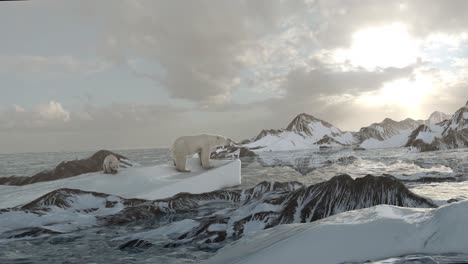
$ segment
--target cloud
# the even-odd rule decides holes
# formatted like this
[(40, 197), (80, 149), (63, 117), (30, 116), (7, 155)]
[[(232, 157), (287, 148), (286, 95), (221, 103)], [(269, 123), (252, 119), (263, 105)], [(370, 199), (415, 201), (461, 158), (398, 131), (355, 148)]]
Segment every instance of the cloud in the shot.
[[(70, 112), (65, 110), (60, 103), (53, 101), (51, 101), (47, 104), (38, 106), (38, 114), (46, 120), (57, 120), (64, 121), (66, 122), (70, 120)], [(15, 110), (18, 111), (18, 110), (15, 106)], [(23, 111), (25, 110), (21, 111), (19, 112), (25, 112)]]
[[(245, 57), (246, 51), (258, 45), (259, 40), (278, 31), (283, 22), (303, 9), (304, 5), (301, 1), (282, 1), (278, 0), (268, 1), (236, 1), (223, 0), (219, 1), (125, 1), (102, 5), (92, 2), (93, 11), (99, 16), (104, 15), (105, 25), (105, 32), (100, 42), (99, 54), (116, 63), (126, 63), (129, 59), (135, 57), (153, 61), (162, 67), (164, 74), (153, 74), (154, 78), (168, 90), (171, 97), (205, 103), (216, 103), (228, 101), (233, 91), (237, 89), (239, 76), (246, 64)], [(107, 10), (102, 13), (95, 10)]]
[(46, 128), (52, 130), (59, 125), (67, 123), (70, 119), (70, 112), (63, 107), (61, 103), (52, 100), (47, 103), (38, 105), (30, 109), (26, 109), (19, 105), (13, 105), (12, 107), (0, 112), (0, 130), (9, 131), (34, 131), (34, 129)]
[(356, 95), (369, 90), (375, 90), (381, 87), (383, 83), (396, 79), (406, 77), (410, 77), (414, 70), (414, 66), (410, 66), (403, 68), (388, 68), (371, 71), (361, 68), (355, 68), (346, 71), (331, 69), (323, 65), (317, 65), (319, 66), (310, 70), (303, 68), (295, 69), (288, 74), (282, 85), (288, 94), (285, 96), (294, 99), (302, 98), (311, 96), (315, 97), (342, 94)]
[[(268, 0), (172, 1), (80, 1), (79, 5), (67, 3), (57, 7), (43, 4), (35, 6), (63, 14), (68, 24), (77, 19), (77, 27), (91, 28), (93, 39), (77, 30), (77, 38), (86, 39), (88, 45), (81, 52), (88, 54), (90, 48), (96, 47), (96, 57), (81, 57), (66, 55), (23, 55), (16, 53), (0, 55), (0, 73), (18, 73), (34, 80), (43, 73), (78, 75), (101, 72), (117, 64), (119, 73), (130, 70), (136, 78), (152, 78), (155, 86), (154, 96), (166, 97), (166, 91), (171, 99), (162, 104), (142, 104), (126, 98), (106, 98), (96, 105), (89, 102), (79, 109), (55, 100), (29, 108), (20, 104), (0, 113), (0, 132), (7, 140), (15, 135), (27, 135), (40, 143), (54, 144), (54, 138), (63, 146), (88, 146), (94, 150), (99, 146), (150, 146), (166, 145), (177, 135), (204, 132), (222, 133), (238, 139), (255, 135), (260, 129), (283, 127), (298, 113), (306, 112), (331, 122), (344, 129), (355, 129), (386, 118), (402, 119), (408, 117), (423, 118), (435, 109), (451, 113), (466, 101), (468, 95), (466, 62), (468, 17), (465, 13), (468, 1), (448, 0), (379, 1), (369, 0), (333, 0), (297, 1)], [(101, 79), (83, 78), (92, 90), (102, 84)], [(122, 74), (122, 79), (136, 85), (143, 83)], [(418, 109), (411, 108), (413, 96), (417, 97)], [(430, 90), (422, 79), (431, 81)], [(417, 96), (419, 91), (426, 93), (424, 97)], [(102, 80), (113, 76), (102, 74)], [(63, 98), (71, 95), (61, 91)], [(122, 103), (111, 103), (112, 99)]]
[(394, 22), (399, 22), (409, 26), (408, 31), (413, 35), (417, 37), (423, 38), (434, 33), (443, 32), (450, 34), (459, 34), (465, 32), (468, 24), (468, 19), (464, 12), (468, 7), (468, 2), (461, 0), (450, 0), (446, 1), (430, 0), (396, 1), (348, 0), (318, 0), (311, 3), (311, 8), (319, 10), (320, 18), (320, 25), (316, 31), (317, 37), (322, 45), (328, 48), (341, 47), (346, 47), (350, 45), (352, 34), (360, 29), (372, 26), (387, 25)]
[(17, 54), (15, 55), (0, 55), (0, 72), (28, 74), (35, 73), (42, 74), (46, 73), (53, 74), (59, 73), (72, 74), (87, 74), (99, 72), (105, 70), (109, 64), (103, 61), (96, 59), (85, 60), (76, 58), (76, 57), (67, 55), (61, 56), (53, 56), (31, 55)]

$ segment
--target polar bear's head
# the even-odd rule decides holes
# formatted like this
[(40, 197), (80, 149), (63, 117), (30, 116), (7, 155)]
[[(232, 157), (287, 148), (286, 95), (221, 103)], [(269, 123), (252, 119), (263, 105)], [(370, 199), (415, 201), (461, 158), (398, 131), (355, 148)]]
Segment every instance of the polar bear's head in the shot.
[(116, 158), (110, 160), (109, 167), (111, 171), (113, 174), (117, 173), (117, 172), (119, 168), (119, 160)]
[(118, 172), (119, 164), (119, 160), (114, 155), (110, 154), (104, 159), (103, 164), (104, 173), (109, 173), (114, 174)]

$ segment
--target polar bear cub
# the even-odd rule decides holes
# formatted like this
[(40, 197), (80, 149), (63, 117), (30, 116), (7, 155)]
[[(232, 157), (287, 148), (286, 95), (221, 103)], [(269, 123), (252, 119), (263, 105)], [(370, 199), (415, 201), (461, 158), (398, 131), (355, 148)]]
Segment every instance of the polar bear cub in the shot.
[(116, 174), (118, 170), (119, 166), (119, 160), (114, 155), (110, 154), (111, 155), (106, 156), (103, 162), (103, 170), (105, 174)]
[(187, 172), (191, 171), (186, 168), (186, 163), (187, 157), (198, 153), (202, 167), (206, 169), (211, 167), (209, 163), (212, 150), (217, 147), (231, 144), (231, 140), (223, 136), (217, 135), (203, 134), (199, 134), (201, 135), (184, 136), (177, 138), (173, 144), (171, 151), (171, 155), (177, 170), (181, 172)]

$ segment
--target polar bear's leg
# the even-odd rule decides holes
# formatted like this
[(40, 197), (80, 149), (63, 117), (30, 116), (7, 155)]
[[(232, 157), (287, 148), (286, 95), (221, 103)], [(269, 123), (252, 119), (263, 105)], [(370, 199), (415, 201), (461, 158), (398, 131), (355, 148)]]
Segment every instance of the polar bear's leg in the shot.
[(176, 165), (176, 167), (177, 171), (182, 172), (190, 172), (190, 170), (187, 170), (186, 167), (186, 156), (178, 156), (175, 161)]
[(203, 164), (201, 150), (198, 152), (199, 162), (200, 160), (200, 165), (203, 166)]
[(200, 153), (202, 166), (204, 169), (208, 169), (212, 167), (209, 163), (210, 157), (210, 152), (209, 148), (202, 148), (202, 149)]

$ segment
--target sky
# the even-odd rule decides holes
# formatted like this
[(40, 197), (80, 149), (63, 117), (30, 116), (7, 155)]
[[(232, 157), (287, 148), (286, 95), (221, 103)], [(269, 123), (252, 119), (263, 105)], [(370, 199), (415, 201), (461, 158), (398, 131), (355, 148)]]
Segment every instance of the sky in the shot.
[(220, 134), (238, 140), (255, 137), (262, 129), (285, 127), (297, 114), (305, 112), (327, 121), (344, 130), (355, 131), (387, 117), (397, 120), (408, 118), (425, 119), (435, 110), (452, 113), (468, 101), (468, 0), (425, 0), (403, 1), (345, 0), (202, 0), (198, 1), (166, 0), (79, 0), (36, 1), (0, 2), (0, 153), (168, 147), (178, 136), (201, 133)]

